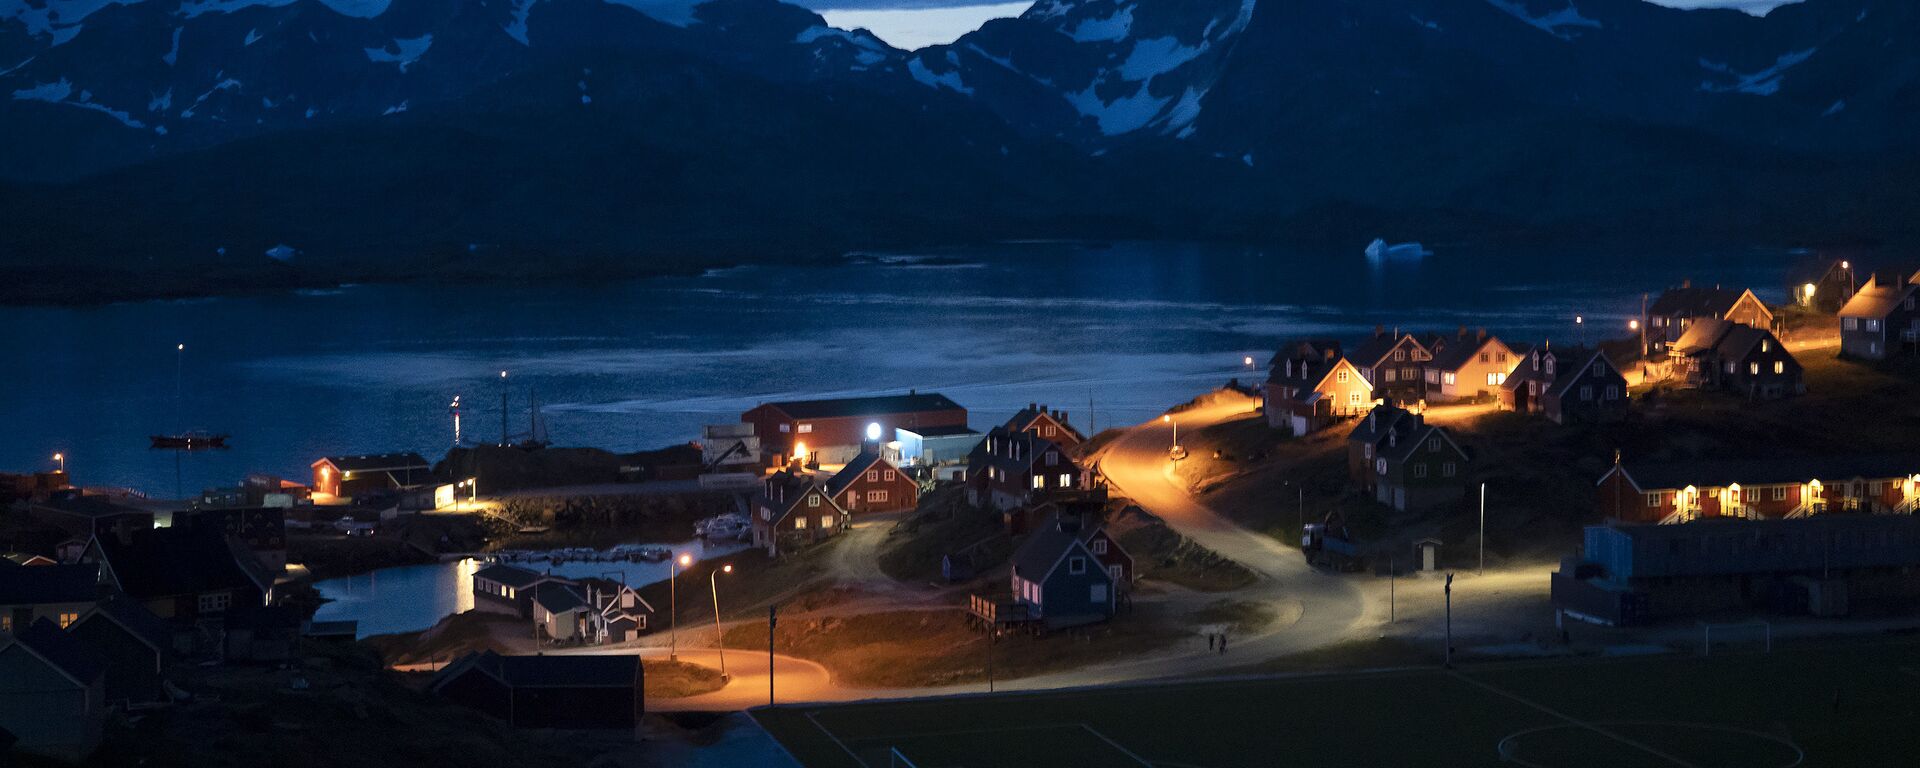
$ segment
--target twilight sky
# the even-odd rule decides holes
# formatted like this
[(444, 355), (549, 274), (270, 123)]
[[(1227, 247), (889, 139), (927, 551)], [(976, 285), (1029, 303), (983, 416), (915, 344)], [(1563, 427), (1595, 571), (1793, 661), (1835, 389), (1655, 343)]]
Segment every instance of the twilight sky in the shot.
[[(992, 18), (1016, 16), (1032, 4), (1030, 0), (1015, 2), (983, 2), (979, 0), (796, 0), (820, 12), (832, 26), (848, 29), (865, 27), (894, 46), (911, 50), (929, 45), (949, 42)], [(1703, 7), (1731, 7), (1758, 14), (1795, 0), (1652, 0), (1664, 5), (1686, 8)]]

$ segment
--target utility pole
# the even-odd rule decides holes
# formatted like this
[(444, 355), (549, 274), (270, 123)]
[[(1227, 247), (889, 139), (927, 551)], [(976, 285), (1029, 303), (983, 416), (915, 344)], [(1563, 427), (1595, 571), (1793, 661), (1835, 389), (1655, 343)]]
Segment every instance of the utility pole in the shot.
[(1444, 668), (1451, 669), (1451, 654), (1452, 650), (1451, 637), (1451, 586), (1453, 579), (1453, 573), (1447, 573), (1445, 584), (1445, 603), (1446, 607), (1445, 632)]
[(1650, 354), (1647, 340), (1648, 312), (1648, 304), (1649, 294), (1643, 293), (1642, 297), (1639, 328), (1640, 332), (1640, 343), (1641, 355), (1643, 362)]
[(1477, 575), (1484, 575), (1485, 528), (1486, 512), (1486, 482), (1481, 482), (1480, 487), (1479, 539), (1479, 563)]
[(502, 370), (499, 375), (502, 383), (501, 390), (501, 429), (500, 446), (508, 445), (508, 400), (509, 396), (506, 381), (508, 375), (506, 370)]
[(1394, 556), (1390, 551), (1389, 556), (1390, 584), (1390, 624), (1397, 622), (1397, 601), (1396, 597), (1397, 569)]
[(766, 610), (766, 707), (774, 707), (774, 622), (780, 621), (780, 607), (776, 605), (767, 605)]

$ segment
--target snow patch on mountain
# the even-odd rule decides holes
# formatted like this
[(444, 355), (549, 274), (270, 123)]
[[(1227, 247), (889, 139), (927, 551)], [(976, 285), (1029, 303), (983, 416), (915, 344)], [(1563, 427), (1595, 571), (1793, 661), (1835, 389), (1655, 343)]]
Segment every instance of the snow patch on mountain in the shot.
[(908, 62), (907, 68), (911, 77), (922, 84), (935, 89), (946, 88), (965, 95), (973, 95), (973, 89), (965, 85), (958, 69), (957, 56), (949, 50), (946, 57), (947, 65), (952, 68), (942, 73), (935, 73), (925, 64), (921, 57), (915, 57)]
[(401, 103), (387, 108), (382, 112), (382, 116), (388, 116), (407, 112), (410, 106), (410, 100), (403, 100)]
[(55, 82), (39, 84), (31, 88), (14, 90), (12, 94), (14, 100), (37, 101), (81, 108), (105, 114), (130, 128), (145, 129), (145, 124), (134, 118), (127, 112), (94, 102), (90, 92), (82, 91), (76, 96), (71, 82), (64, 77)]
[(1133, 6), (1129, 5), (1118, 9), (1111, 15), (1103, 18), (1087, 19), (1080, 22), (1068, 33), (1075, 41), (1083, 43), (1096, 42), (1116, 42), (1126, 39), (1130, 33), (1133, 23)]
[(277, 261), (286, 262), (293, 260), (299, 254), (299, 250), (287, 244), (281, 243), (265, 251), (265, 255)]
[(1183, 46), (1177, 38), (1169, 36), (1136, 41), (1127, 59), (1118, 70), (1120, 77), (1132, 81), (1143, 81), (1171, 71), (1198, 57), (1208, 49), (1208, 43), (1203, 41), (1197, 46)]
[(192, 118), (198, 109), (204, 102), (215, 94), (224, 91), (240, 88), (243, 84), (235, 78), (224, 78), (214, 84), (211, 88), (197, 96), (192, 105), (180, 113), (180, 117), (188, 119)]
[(185, 27), (175, 27), (172, 33), (171, 40), (171, 45), (169, 51), (161, 57), (163, 62), (170, 67), (175, 65), (177, 61), (180, 48), (181, 37)]
[(1579, 33), (1580, 28), (1601, 29), (1604, 25), (1599, 21), (1583, 16), (1571, 2), (1563, 9), (1536, 15), (1518, 0), (1486, 0), (1494, 7), (1530, 25), (1564, 40), (1573, 40)]
[(1823, 113), (1822, 117), (1829, 117), (1838, 114), (1846, 108), (1846, 104), (1845, 100), (1837, 100)]
[(1153, 96), (1146, 83), (1141, 83), (1132, 94), (1108, 102), (1101, 99), (1096, 93), (1097, 83), (1079, 92), (1066, 94), (1068, 101), (1082, 114), (1094, 118), (1103, 134), (1111, 136), (1132, 132), (1148, 125), (1172, 99)]
[(378, 63), (396, 63), (400, 72), (404, 75), (410, 66), (414, 63), (430, 49), (433, 37), (430, 33), (417, 38), (395, 39), (390, 45), (380, 48), (369, 48), (363, 49), (369, 60)]
[(29, 56), (28, 58), (13, 66), (5, 69), (0, 69), (0, 76), (5, 76), (21, 69), (32, 63), (38, 56)]
[(17, 20), (25, 26), (29, 35), (36, 37), (51, 36), (55, 46), (70, 40), (81, 31), (80, 22), (93, 13), (112, 4), (130, 4), (141, 0), (0, 0), (0, 20), (11, 19)]
[(151, 97), (147, 108), (151, 112), (163, 112), (171, 108), (173, 88), (168, 87), (164, 93)]
[(832, 41), (832, 44), (846, 44), (856, 48), (854, 56), (858, 68), (870, 67), (886, 60), (893, 49), (881, 41), (868, 35), (826, 26), (815, 25), (803, 30), (795, 36), (793, 43), (803, 45), (810, 45), (823, 41)]
[(258, 41), (261, 37), (256, 29), (250, 29), (249, 31), (243, 40), (242, 47), (248, 47)]
[[(180, 14), (189, 19), (210, 13), (226, 14), (253, 7), (266, 7), (275, 8), (290, 5), (299, 0), (182, 0), (179, 9)], [(323, 5), (340, 15), (357, 18), (373, 18), (383, 14), (390, 4), (390, 0), (317, 0)], [(114, 0), (128, 4), (142, 0)]]
[(1702, 68), (1717, 74), (1728, 75), (1734, 79), (1729, 83), (1716, 83), (1710, 80), (1700, 84), (1700, 90), (1715, 93), (1739, 93), (1763, 96), (1772, 95), (1778, 91), (1786, 71), (1811, 57), (1818, 48), (1810, 48), (1805, 50), (1786, 53), (1777, 58), (1773, 65), (1754, 73), (1740, 73), (1726, 64), (1701, 59), (1699, 63)]
[(528, 19), (532, 6), (539, 0), (513, 0), (511, 14), (512, 20), (504, 29), (509, 36), (524, 46), (530, 46), (528, 35)]

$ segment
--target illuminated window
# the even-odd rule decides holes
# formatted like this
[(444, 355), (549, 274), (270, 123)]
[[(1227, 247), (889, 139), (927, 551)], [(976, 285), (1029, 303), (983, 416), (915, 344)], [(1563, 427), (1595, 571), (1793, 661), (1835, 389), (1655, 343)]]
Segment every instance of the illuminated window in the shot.
[(1451, 372), (1447, 372), (1443, 374), (1443, 382), (1447, 385), (1454, 385), (1457, 381), (1457, 377), (1455, 373)]
[(1784, 361), (1775, 361), (1773, 367), (1774, 374), (1778, 375), (1784, 373)]
[(1428, 370), (1426, 373), (1426, 380), (1430, 383), (1438, 383), (1438, 372), (1435, 370)]
[(1760, 344), (1760, 348), (1762, 352), (1766, 352), (1770, 351), (1770, 342), (1763, 339)]
[(803, 423), (798, 425), (798, 432), (804, 434), (813, 432), (813, 425), (808, 423)]
[(1878, 331), (1880, 328), (1880, 319), (1870, 318), (1865, 320), (1865, 330), (1870, 331)]
[(10, 613), (0, 613), (0, 632), (12, 632), (12, 617)]
[(1058, 487), (1063, 489), (1071, 487), (1072, 483), (1071, 475), (1067, 473), (1063, 473), (1058, 476)]
[(889, 501), (889, 492), (885, 490), (874, 490), (867, 493), (867, 501), (870, 503), (884, 503)]
[(78, 620), (80, 614), (76, 613), (64, 612), (59, 614), (58, 620), (59, 626), (63, 629), (69, 628), (74, 623)]
[(819, 521), (819, 527), (823, 529), (830, 528), (832, 525), (833, 521), (831, 517), (821, 517)]
[(817, 495), (809, 495), (807, 502), (808, 507), (816, 507), (820, 506), (820, 497)]
[(796, 516), (795, 523), (795, 530), (805, 530), (807, 518), (803, 516)]
[(1036, 474), (1032, 479), (1032, 487), (1035, 489), (1044, 489), (1044, 478)]
[(1337, 381), (1343, 383), (1349, 381), (1349, 372), (1345, 370), (1342, 370), (1338, 372), (1336, 377)]

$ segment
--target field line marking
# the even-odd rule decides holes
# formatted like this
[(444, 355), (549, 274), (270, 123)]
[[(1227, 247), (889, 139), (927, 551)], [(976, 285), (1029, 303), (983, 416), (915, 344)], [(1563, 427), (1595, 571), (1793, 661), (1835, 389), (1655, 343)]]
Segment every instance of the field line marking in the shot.
[[(1501, 696), (1577, 726), (1635, 748), (1677, 765), (1692, 768), (1700, 767), (1647, 745), (1615, 733), (1589, 722), (1577, 719), (1515, 694), (1487, 683), (1473, 679), (1454, 670), (1450, 675), (1466, 683)], [(1496, 744), (1496, 752), (1500, 748)]]
[(856, 764), (865, 768), (871, 767), (863, 760), (840, 739), (836, 736), (817, 719), (815, 711), (809, 710), (805, 715), (808, 720), (813, 723), (818, 730), (846, 753)]
[(1078, 726), (1136, 762), (1145, 768), (1155, 768), (1154, 764), (1148, 761), (1124, 747), (1098, 730), (1085, 723), (1080, 723)]

